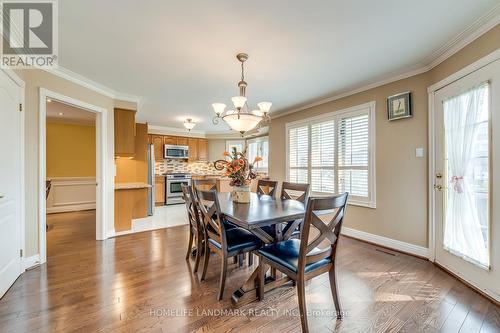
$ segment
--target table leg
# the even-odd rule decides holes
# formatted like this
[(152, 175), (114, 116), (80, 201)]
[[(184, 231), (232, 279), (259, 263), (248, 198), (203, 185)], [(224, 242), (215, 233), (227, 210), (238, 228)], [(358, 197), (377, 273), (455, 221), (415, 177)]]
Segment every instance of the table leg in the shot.
[[(258, 293), (257, 286), (258, 288), (259, 267), (257, 267), (246, 281), (245, 284), (233, 293), (231, 298), (233, 305), (244, 305), (258, 300)], [(265, 275), (264, 292), (267, 292), (283, 285), (292, 280), (287, 276), (281, 277), (281, 274), (275, 274), (277, 276), (272, 277), (272, 272), (270, 276)]]

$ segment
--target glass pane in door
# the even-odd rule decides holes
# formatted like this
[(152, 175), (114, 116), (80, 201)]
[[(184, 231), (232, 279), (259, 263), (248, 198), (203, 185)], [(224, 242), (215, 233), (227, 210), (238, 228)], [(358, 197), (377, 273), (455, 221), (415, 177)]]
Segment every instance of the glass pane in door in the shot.
[(489, 166), (489, 84), (484, 83), (466, 92), (443, 101), (445, 138), (445, 162), (446, 166), (445, 207), (443, 243), (444, 249), (455, 255), (484, 268), (489, 268)]

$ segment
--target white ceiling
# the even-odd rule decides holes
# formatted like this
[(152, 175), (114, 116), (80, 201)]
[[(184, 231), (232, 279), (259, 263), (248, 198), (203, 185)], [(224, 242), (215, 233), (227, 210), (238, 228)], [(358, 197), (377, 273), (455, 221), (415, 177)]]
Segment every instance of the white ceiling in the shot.
[(383, 0), (288, 1), (283, 0), (221, 1), (164, 0), (132, 1), (73, 0), (59, 2), (59, 64), (66, 68), (121, 93), (140, 96), (141, 101), (138, 120), (161, 126), (181, 127), (184, 118), (192, 118), (198, 123), (197, 130), (220, 131), (227, 128), (213, 125), (211, 103), (218, 101), (230, 104), (230, 97), (236, 95), (240, 69), (234, 55), (241, 51), (249, 53), (250, 57), (246, 64), (247, 95), (250, 107), (255, 107), (257, 102), (265, 100), (273, 102), (273, 112), (281, 112), (393, 75), (421, 67), (437, 50), (499, 4), (500, 0), (421, 0), (417, 1)]
[(70, 124), (91, 125), (95, 125), (96, 117), (95, 113), (62, 103), (52, 100), (51, 102), (47, 102), (46, 111), (46, 115), (47, 121), (52, 122), (65, 123)]

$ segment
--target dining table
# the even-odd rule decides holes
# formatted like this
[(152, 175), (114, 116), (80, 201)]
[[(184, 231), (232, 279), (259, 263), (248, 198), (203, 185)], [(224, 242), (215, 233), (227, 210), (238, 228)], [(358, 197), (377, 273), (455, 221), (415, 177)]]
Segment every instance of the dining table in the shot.
[[(265, 194), (250, 193), (250, 203), (237, 203), (232, 201), (231, 193), (218, 193), (218, 198), (221, 212), (224, 219), (232, 223), (251, 232), (256, 236), (263, 241), (264, 245), (282, 241), (289, 239), (300, 224), (305, 214), (305, 204), (297, 200), (276, 198)], [(232, 303), (236, 305), (246, 304), (254, 301), (258, 299), (257, 291), (258, 275), (258, 268), (257, 267), (243, 285), (232, 294)], [(265, 284), (264, 291), (267, 292), (278, 287), (292, 280), (285, 276), (281, 277), (279, 273), (271, 269), (271, 274), (265, 278)]]

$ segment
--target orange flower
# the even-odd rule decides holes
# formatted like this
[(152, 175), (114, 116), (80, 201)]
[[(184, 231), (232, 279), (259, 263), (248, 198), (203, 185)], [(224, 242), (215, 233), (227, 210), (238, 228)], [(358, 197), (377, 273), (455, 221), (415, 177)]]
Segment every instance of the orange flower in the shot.
[(240, 166), (243, 166), (245, 163), (246, 162), (242, 159), (239, 159), (238, 162)]
[(229, 152), (228, 151), (224, 151), (223, 154), (225, 156), (231, 156)]
[(262, 157), (258, 156), (256, 157), (255, 158), (254, 163), (256, 163), (263, 160)]

